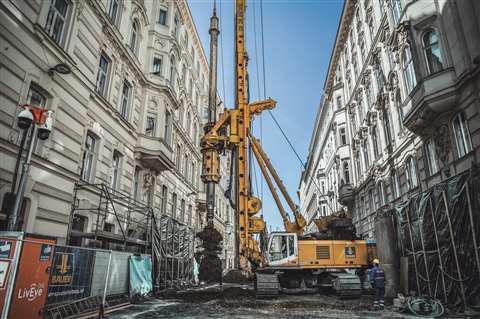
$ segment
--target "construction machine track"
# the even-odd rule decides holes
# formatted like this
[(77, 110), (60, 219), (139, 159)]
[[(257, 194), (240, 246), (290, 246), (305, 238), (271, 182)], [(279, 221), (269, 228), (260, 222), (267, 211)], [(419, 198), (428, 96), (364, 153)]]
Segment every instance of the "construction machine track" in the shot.
[(255, 278), (255, 288), (256, 298), (260, 299), (265, 298), (274, 298), (278, 297), (281, 288), (280, 287), (279, 279), (276, 273), (271, 274), (269, 273), (256, 273)]
[(332, 279), (333, 289), (338, 296), (346, 298), (356, 298), (361, 296), (362, 288), (362, 284), (360, 279), (358, 275), (346, 273), (336, 273), (331, 275), (334, 277)]

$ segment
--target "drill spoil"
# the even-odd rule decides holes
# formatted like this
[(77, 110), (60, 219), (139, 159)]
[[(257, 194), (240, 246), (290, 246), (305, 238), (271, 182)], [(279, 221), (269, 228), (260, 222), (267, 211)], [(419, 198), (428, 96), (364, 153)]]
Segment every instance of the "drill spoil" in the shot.
[(211, 225), (207, 225), (202, 231), (197, 234), (197, 236), (202, 242), (196, 259), (199, 260), (199, 280), (208, 283), (221, 282), (222, 274), (222, 264), (220, 259), (218, 256), (222, 248), (221, 244), (223, 240), (222, 235)]

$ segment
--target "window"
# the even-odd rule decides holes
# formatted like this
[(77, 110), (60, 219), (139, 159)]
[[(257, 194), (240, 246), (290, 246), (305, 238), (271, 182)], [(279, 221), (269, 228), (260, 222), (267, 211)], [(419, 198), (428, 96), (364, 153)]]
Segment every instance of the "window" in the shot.
[(453, 126), (457, 150), (458, 157), (460, 158), (472, 151), (472, 146), (467, 122), (465, 116), (465, 112), (459, 112), (455, 117), (453, 121)]
[(414, 158), (410, 156), (407, 160), (406, 165), (406, 177), (409, 191), (417, 187), (418, 186), (418, 182), (416, 166), (416, 162)]
[(196, 123), (195, 123), (193, 127), (193, 135), (192, 137), (194, 145), (197, 145), (198, 143), (198, 127)]
[(378, 61), (378, 62), (375, 66), (375, 76), (377, 81), (377, 85), (378, 91), (382, 91), (383, 88), (385, 83), (385, 78), (383, 70), (382, 62), (379, 56)]
[(376, 190), (378, 201), (378, 207), (381, 207), (385, 205), (386, 203), (385, 201), (384, 186), (382, 181), (379, 181), (376, 186)]
[(365, 169), (369, 169), (368, 168), (370, 165), (369, 152), (368, 141), (365, 141), (363, 144), (363, 153), (364, 157)]
[(374, 202), (373, 189), (370, 189), (368, 192), (368, 206), (370, 207), (368, 207), (370, 211), (376, 210), (375, 209)]
[(176, 149), (175, 157), (176, 161), (176, 166), (178, 171), (180, 171), (181, 167), (181, 149), (180, 145), (177, 144)]
[(103, 53), (102, 52), (99, 63), (99, 67), (97, 75), (96, 86), (96, 92), (101, 95), (105, 97), (107, 92), (108, 78), (109, 67), (110, 61), (108, 57)]
[(188, 175), (188, 166), (189, 158), (187, 154), (185, 154), (184, 157), (183, 170), (183, 174), (186, 179)]
[(378, 136), (377, 127), (373, 125), (371, 134), (372, 140), (374, 155), (375, 160), (377, 157), (378, 159), (379, 153)]
[(173, 193), (172, 196), (171, 212), (171, 216), (174, 218), (178, 217), (176, 216), (177, 210), (177, 197), (176, 193)]
[(402, 5), (401, 0), (393, 0), (392, 7), (393, 11), (393, 15), (395, 24), (398, 24), (399, 21), (402, 13)]
[(343, 166), (344, 180), (345, 184), (350, 184), (350, 178), (349, 165), (347, 161), (346, 160), (343, 164)]
[(146, 120), (145, 134), (148, 136), (155, 136), (156, 124), (156, 115), (152, 114), (148, 114)]
[(137, 49), (138, 33), (138, 24), (136, 20), (134, 20), (132, 24), (132, 28), (131, 30), (129, 46), (132, 52), (135, 54), (137, 53)]
[(169, 144), (171, 143), (171, 113), (167, 110), (165, 113), (164, 132), (164, 138), (166, 143)]
[(121, 97), (120, 102), (120, 114), (123, 119), (128, 120), (129, 110), (129, 104), (131, 89), (131, 87), (128, 82), (124, 81), (122, 89)]
[(416, 85), (417, 84), (416, 79), (415, 71), (413, 61), (412, 55), (410, 47), (406, 46), (403, 51), (402, 62), (403, 71), (405, 82), (407, 89), (407, 93), (410, 93)]
[(159, 57), (154, 57), (153, 62), (152, 72), (154, 75), (161, 76), (162, 74), (162, 59)]
[(355, 158), (355, 165), (357, 181), (357, 183), (359, 179), (360, 181), (361, 172), (360, 157), (358, 154)]
[(347, 130), (343, 127), (339, 129), (340, 139), (340, 143), (342, 146), (347, 144), (346, 131)]
[(183, 198), (181, 201), (180, 214), (179, 219), (180, 221), (184, 221), (185, 217), (185, 201)]
[(113, 152), (112, 165), (112, 170), (110, 178), (110, 186), (112, 189), (116, 189), (118, 185), (120, 167), (121, 155), (116, 151)]
[(384, 121), (384, 127), (386, 140), (387, 142), (387, 146), (392, 144), (394, 140), (393, 138), (393, 134), (391, 125), (390, 114), (387, 110), (385, 110), (383, 115)]
[(112, 23), (115, 25), (117, 25), (118, 14), (119, 4), (119, 0), (110, 0), (109, 5), (108, 14), (110, 18)]
[(61, 44), (65, 26), (66, 22), (66, 18), (68, 6), (67, 0), (52, 0), (50, 4), (49, 11), (47, 17), (45, 28), (46, 33), (58, 44)]
[(167, 15), (167, 10), (166, 10), (162, 8), (163, 9), (160, 9), (159, 13), (159, 17), (158, 22), (160, 25), (164, 25), (164, 26), (166, 25)]
[(372, 104), (372, 98), (370, 85), (366, 85), (364, 89), (366, 98), (366, 101), (367, 105), (366, 106), (368, 111), (371, 108)]
[(96, 138), (92, 133), (88, 132), (86, 138), (84, 147), (84, 151), (82, 163), (82, 167), (80, 176), (82, 181), (89, 182), (92, 180), (92, 173), (94, 164), (96, 148)]
[(30, 105), (38, 106), (44, 108), (46, 105), (47, 98), (46, 97), (37, 87), (37, 86), (32, 83), (29, 89), (28, 96), (27, 98)]
[(439, 45), (438, 36), (435, 30), (429, 30), (424, 34), (423, 39), (423, 47), (426, 58), (427, 59), (428, 71), (431, 74), (438, 72), (443, 70), (443, 63), (441, 51)]
[(370, 40), (372, 44), (374, 42), (374, 38), (375, 34), (373, 18), (370, 18), (370, 20), (368, 24), (369, 32), (370, 36)]
[(167, 186), (163, 185), (162, 187), (161, 206), (162, 214), (166, 214), (167, 210), (167, 205), (168, 191)]
[(136, 166), (135, 169), (134, 173), (133, 192), (133, 198), (134, 200), (138, 200), (138, 198), (140, 187), (140, 170), (141, 170), (139, 166)]
[(396, 171), (392, 171), (391, 176), (391, 188), (393, 200), (399, 197), (400, 195), (400, 188), (399, 179), (398, 175)]
[(336, 100), (337, 108), (337, 109), (341, 109), (343, 106), (342, 102), (342, 98), (341, 96), (337, 96)]
[(424, 148), (425, 150), (426, 158), (429, 174), (431, 176), (435, 174), (439, 171), (439, 167), (438, 166), (435, 145), (434, 141), (430, 138), (429, 140), (425, 142)]

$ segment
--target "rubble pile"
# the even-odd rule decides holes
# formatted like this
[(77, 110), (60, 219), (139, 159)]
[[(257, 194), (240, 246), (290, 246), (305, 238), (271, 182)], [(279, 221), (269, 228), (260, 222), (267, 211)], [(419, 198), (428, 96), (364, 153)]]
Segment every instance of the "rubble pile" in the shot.
[(220, 259), (218, 256), (222, 248), (221, 244), (223, 240), (222, 235), (211, 225), (207, 225), (202, 231), (197, 234), (197, 236), (202, 242), (200, 246), (200, 249), (196, 256), (199, 261), (199, 280), (205, 282), (210, 283), (221, 282), (222, 278), (222, 264)]
[(223, 282), (228, 283), (247, 284), (252, 282), (252, 280), (245, 274), (240, 270), (236, 269), (231, 269), (233, 270), (228, 271), (224, 277), (223, 278)]

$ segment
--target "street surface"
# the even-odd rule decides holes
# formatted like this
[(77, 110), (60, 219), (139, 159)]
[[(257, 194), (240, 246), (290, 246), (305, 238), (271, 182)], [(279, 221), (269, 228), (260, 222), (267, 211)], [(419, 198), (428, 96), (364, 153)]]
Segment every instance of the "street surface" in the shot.
[(250, 297), (239, 293), (235, 299), (235, 294), (230, 294), (224, 298), (198, 302), (182, 300), (152, 300), (112, 313), (107, 317), (112, 319), (155, 318), (233, 318), (242, 319), (265, 318), (293, 318), (297, 319), (318, 318), (412, 318), (415, 317), (387, 310), (380, 312), (369, 311), (372, 298), (368, 296), (353, 300), (342, 300), (335, 297), (322, 295), (292, 296), (283, 295), (277, 299), (257, 301)]

